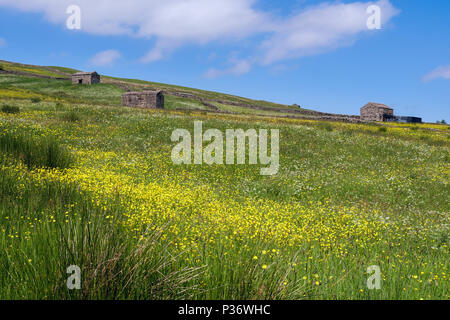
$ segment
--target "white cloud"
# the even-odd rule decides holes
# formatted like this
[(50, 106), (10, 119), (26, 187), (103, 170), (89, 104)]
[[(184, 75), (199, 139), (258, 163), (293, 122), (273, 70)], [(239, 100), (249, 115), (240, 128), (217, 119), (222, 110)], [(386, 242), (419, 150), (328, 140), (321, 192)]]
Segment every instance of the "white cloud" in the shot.
[(234, 61), (232, 66), (228, 68), (223, 70), (219, 70), (214, 68), (210, 69), (206, 72), (204, 76), (208, 78), (215, 78), (226, 75), (240, 75), (245, 74), (249, 72), (252, 66), (250, 62), (246, 60), (236, 60), (238, 61)]
[(66, 10), (69, 5), (75, 4), (81, 7), (82, 27), (81, 31), (99, 35), (126, 35), (149, 38), (156, 37), (158, 44), (143, 60), (149, 62), (161, 59), (166, 54), (182, 44), (192, 42), (201, 44), (216, 40), (221, 40), (226, 38), (235, 39), (243, 38), (252, 34), (260, 29), (266, 19), (265, 14), (251, 8), (255, 0), (147, 0), (112, 1), (108, 0), (58, 0), (0, 0), (0, 5), (11, 7), (24, 11), (37, 12), (43, 12), (50, 22), (64, 25), (68, 17)]
[(141, 62), (148, 63), (149, 63), (163, 59), (173, 51), (177, 48), (182, 45), (182, 43), (178, 41), (172, 40), (173, 41), (167, 40), (158, 40), (154, 48), (149, 51), (145, 56), (141, 58)]
[(98, 67), (105, 66), (111, 66), (115, 61), (121, 57), (121, 53), (119, 51), (115, 50), (108, 50), (97, 53), (94, 57), (90, 58), (90, 63), (94, 66), (100, 66)]
[(308, 55), (320, 53), (335, 48), (351, 44), (354, 42), (358, 34), (371, 32), (367, 26), (367, 21), (369, 16), (366, 11), (369, 5), (375, 4), (381, 8), (381, 21), (383, 26), (391, 20), (391, 18), (399, 13), (388, 0), (380, 0), (376, 2), (357, 2), (345, 4), (339, 3), (326, 3), (312, 7), (276, 24), (277, 26), (272, 37), (271, 37), (262, 44), (261, 48), (263, 52), (261, 62), (263, 64), (271, 64), (278, 61), (291, 58), (296, 58)]
[(450, 79), (450, 65), (446, 66), (441, 66), (435, 69), (429, 73), (425, 75), (422, 79), (422, 81), (427, 82), (437, 79), (441, 78), (446, 79)]
[(0, 39), (0, 49), (2, 47), (6, 47), (7, 45), (7, 43), (5, 39), (1, 38)]
[[(140, 60), (144, 62), (153, 62), (161, 59), (185, 44), (203, 44), (215, 41), (238, 41), (253, 36), (265, 36), (266, 40), (258, 47), (253, 49), (255, 55), (252, 59), (264, 65), (287, 59), (318, 53), (352, 43), (360, 33), (369, 33), (366, 24), (368, 16), (366, 10), (369, 5), (376, 4), (381, 7), (383, 25), (388, 23), (398, 12), (388, 0), (379, 0), (375, 2), (328, 3), (316, 5), (288, 17), (281, 17), (256, 8), (257, 0), (131, 0), (124, 1), (93, 0), (0, 0), (0, 6), (8, 6), (22, 11), (43, 12), (48, 21), (65, 26), (67, 17), (66, 8), (70, 5), (75, 4), (80, 6), (82, 19), (82, 31), (98, 35), (126, 35), (156, 40), (156, 45)], [(243, 64), (235, 70), (228, 70), (228, 73), (238, 73), (247, 68)]]

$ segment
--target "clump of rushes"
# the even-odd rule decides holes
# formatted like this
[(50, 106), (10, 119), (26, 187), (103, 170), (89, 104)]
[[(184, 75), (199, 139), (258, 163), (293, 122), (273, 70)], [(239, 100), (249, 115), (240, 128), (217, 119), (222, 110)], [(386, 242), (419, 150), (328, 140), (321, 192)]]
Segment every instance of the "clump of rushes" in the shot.
[(1, 112), (8, 114), (16, 114), (20, 113), (20, 108), (16, 106), (4, 105), (1, 108)]
[(0, 151), (11, 154), (22, 161), (30, 169), (38, 167), (55, 168), (63, 169), (69, 167), (73, 162), (73, 158), (70, 152), (63, 146), (52, 136), (34, 136), (25, 132), (4, 131), (0, 136)]
[(333, 126), (331, 124), (323, 122), (320, 122), (318, 125), (319, 129), (324, 130), (329, 132), (333, 131)]
[(32, 98), (31, 101), (33, 103), (40, 103), (41, 101), (41, 99), (36, 97), (34, 98)]
[[(0, 251), (9, 253), (0, 255), (0, 265), (9, 271), (0, 273), (0, 299), (112, 299), (191, 299), (194, 291), (195, 279), (202, 274), (203, 269), (186, 267), (178, 268), (179, 254), (171, 254), (168, 240), (162, 240), (165, 229), (148, 230), (145, 238), (136, 239), (120, 226), (124, 217), (120, 208), (111, 206), (105, 207), (96, 205), (87, 193), (80, 191), (77, 186), (47, 179), (35, 180), (31, 172), (23, 172), (4, 162), (0, 156), (0, 164), (5, 165), (8, 170), (0, 169), (0, 181), (7, 182), (0, 185), (0, 218), (4, 234), (14, 233), (17, 227), (26, 231), (17, 238), (0, 237)], [(68, 290), (67, 283), (68, 277), (67, 270), (69, 266), (78, 266), (82, 272), (80, 290)], [(19, 193), (23, 195), (23, 201), (9, 201)], [(21, 250), (11, 250), (11, 246), (19, 246)], [(21, 217), (21, 212), (27, 212), (27, 218)], [(17, 175), (21, 175), (25, 179), (17, 181)], [(31, 226), (27, 221), (33, 221)]]
[(380, 132), (387, 132), (387, 128), (385, 127), (381, 127), (377, 130)]
[(81, 119), (80, 115), (75, 111), (72, 110), (72, 111), (67, 112), (62, 115), (62, 120), (69, 122), (79, 122)]

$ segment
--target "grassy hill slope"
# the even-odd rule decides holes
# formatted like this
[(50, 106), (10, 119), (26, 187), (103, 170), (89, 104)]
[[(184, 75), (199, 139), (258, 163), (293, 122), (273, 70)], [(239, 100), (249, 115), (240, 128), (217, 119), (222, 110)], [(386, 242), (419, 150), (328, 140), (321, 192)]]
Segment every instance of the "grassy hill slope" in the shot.
[[(78, 88), (72, 88), (68, 80), (72, 74), (78, 71), (70, 68), (50, 66), (45, 67), (41, 66), (27, 65), (0, 60), (0, 67), (9, 77), (3, 77), (2, 86), (7, 87), (10, 91), (16, 88), (28, 90), (29, 94), (40, 95), (43, 99), (52, 100), (57, 99), (70, 102), (78, 102), (114, 105), (120, 105), (120, 98), (122, 93), (128, 90), (135, 90), (139, 91), (146, 89), (162, 90), (166, 93), (167, 109), (194, 109), (227, 113), (268, 115), (274, 116), (308, 117), (313, 118), (323, 116), (336, 116), (339, 120), (342, 116), (321, 113), (316, 111), (264, 101), (254, 100), (236, 96), (191, 88), (132, 79), (126, 79), (102, 76), (102, 84), (91, 87), (82, 86)], [(98, 91), (101, 97), (91, 93)], [(18, 93), (13, 96), (18, 98), (22, 96)], [(27, 98), (26, 94), (21, 97)], [(9, 92), (10, 96), (14, 94)]]

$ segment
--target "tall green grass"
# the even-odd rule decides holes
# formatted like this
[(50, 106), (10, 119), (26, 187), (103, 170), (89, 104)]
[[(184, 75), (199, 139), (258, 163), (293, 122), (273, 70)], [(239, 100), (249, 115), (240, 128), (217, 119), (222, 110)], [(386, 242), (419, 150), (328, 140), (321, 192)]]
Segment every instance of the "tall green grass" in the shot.
[[(227, 118), (204, 115), (167, 113), (128, 108), (77, 106), (74, 112), (83, 120), (75, 125), (63, 114), (72, 112), (73, 104), (55, 107), (53, 103), (43, 103), (33, 106), (22, 102), (23, 117), (5, 117), (0, 124), (15, 139), (22, 135), (36, 148), (49, 138), (47, 134), (59, 133), (65, 143), (86, 156), (76, 169), (122, 174), (143, 183), (152, 183), (166, 176), (180, 184), (209, 186), (220, 197), (244, 202), (246, 198), (277, 201), (281, 203), (298, 202), (312, 205), (329, 202), (338, 206), (360, 206), (398, 227), (397, 237), (391, 238), (392, 234), (382, 234), (379, 241), (371, 247), (362, 247), (353, 239), (336, 239), (336, 243), (350, 241), (349, 251), (332, 253), (308, 242), (291, 248), (281, 247), (267, 239), (236, 239), (231, 245), (224, 242), (210, 243), (200, 239), (198, 262), (196, 252), (172, 256), (173, 244), (184, 237), (189, 223), (181, 224), (179, 237), (163, 238), (173, 225), (150, 226), (143, 241), (140, 231), (123, 230), (122, 221), (125, 210), (121, 201), (128, 194), (117, 191), (94, 200), (91, 194), (71, 184), (70, 173), (63, 182), (41, 180), (42, 176), (19, 165), (24, 156), (15, 148), (8, 147), (0, 162), (0, 299), (175, 299), (179, 298), (212, 299), (420, 299), (448, 299), (448, 282), (440, 275), (448, 270), (448, 190), (446, 166), (449, 160), (448, 145), (435, 146), (421, 138), (447, 134), (442, 132), (404, 130), (410, 135), (403, 139), (392, 127), (384, 133), (368, 126), (339, 127), (339, 123), (324, 125), (276, 125), (234, 117)], [(171, 142), (170, 135), (175, 128), (192, 129), (193, 120), (205, 120), (204, 129), (215, 128), (223, 131), (229, 128), (279, 128), (281, 133), (280, 148), (281, 162), (280, 173), (273, 177), (261, 177), (254, 166), (172, 166), (170, 159)], [(379, 265), (383, 274), (382, 290), (370, 291), (366, 288), (366, 267), (373, 264)], [(82, 269), (82, 289), (71, 291), (66, 288), (67, 268), (75, 264)], [(32, 134), (23, 129), (23, 123), (31, 123), (39, 128)], [(338, 219), (341, 211), (323, 219)], [(293, 218), (302, 219), (302, 213), (293, 212)], [(231, 236), (218, 230), (218, 237)], [(273, 248), (280, 249), (280, 254), (271, 254)]]
[[(0, 272), (0, 299), (169, 299), (190, 298), (189, 293), (192, 293), (192, 280), (201, 274), (202, 270), (191, 268), (175, 268), (179, 256), (170, 254), (167, 241), (160, 240), (164, 230), (148, 230), (145, 240), (137, 239), (122, 230), (121, 225), (122, 213), (116, 203), (104, 208), (94, 204), (88, 194), (79, 192), (76, 186), (49, 181), (33, 181), (29, 172), (21, 170), (9, 170), (5, 167), (14, 166), (14, 161), (0, 154), (0, 221), (2, 222), (0, 236), (0, 264), (4, 272)], [(73, 264), (81, 269), (81, 289), (68, 290), (67, 283), (69, 276), (66, 269)]]
[(81, 121), (81, 117), (79, 113), (73, 110), (71, 110), (71, 111), (63, 113), (61, 116), (61, 118), (63, 121), (76, 123), (77, 122)]
[(0, 151), (7, 153), (21, 160), (30, 169), (38, 167), (55, 168), (64, 169), (70, 167), (74, 160), (70, 152), (63, 146), (52, 136), (34, 136), (27, 132), (7, 131), (0, 134)]
[(20, 113), (20, 108), (16, 106), (4, 105), (0, 108), (1, 112), (8, 114), (16, 114)]

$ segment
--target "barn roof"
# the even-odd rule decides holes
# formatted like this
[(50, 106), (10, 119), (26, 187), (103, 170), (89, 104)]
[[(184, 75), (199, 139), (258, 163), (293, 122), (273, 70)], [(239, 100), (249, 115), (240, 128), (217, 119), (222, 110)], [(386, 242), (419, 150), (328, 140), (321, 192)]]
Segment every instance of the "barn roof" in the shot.
[(97, 72), (93, 71), (95, 72), (78, 72), (72, 75), (90, 75), (97, 74)]
[(155, 91), (153, 90), (144, 90), (142, 91), (130, 91), (123, 94), (126, 95), (137, 95), (148, 94), (152, 94), (152, 95), (156, 94), (156, 95), (161, 93), (164, 91), (160, 90)]
[(363, 108), (372, 107), (384, 108), (385, 109), (393, 110), (393, 109), (384, 104), (378, 103), (370, 102), (363, 107)]

